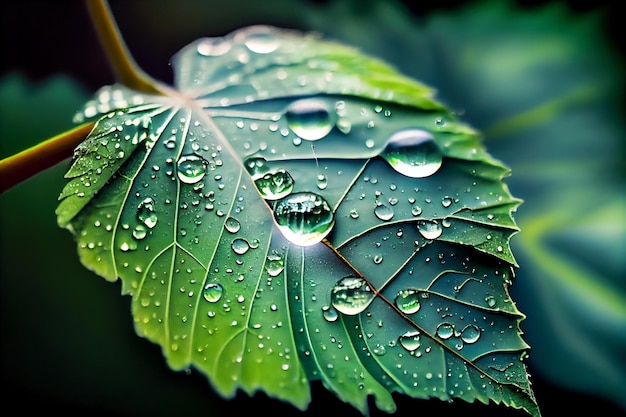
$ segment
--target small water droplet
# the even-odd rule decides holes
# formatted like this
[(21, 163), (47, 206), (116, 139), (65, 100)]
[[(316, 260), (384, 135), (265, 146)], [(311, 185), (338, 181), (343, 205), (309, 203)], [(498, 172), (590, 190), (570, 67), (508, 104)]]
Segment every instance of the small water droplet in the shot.
[(290, 105), (285, 114), (289, 128), (297, 135), (303, 139), (311, 141), (322, 139), (331, 131), (335, 124), (333, 113), (330, 112), (327, 106), (323, 101), (315, 99), (303, 99), (294, 102)]
[(208, 163), (204, 158), (196, 155), (187, 155), (189, 156), (184, 156), (179, 159), (177, 165), (177, 174), (180, 181), (187, 184), (194, 184), (200, 181), (204, 176), (206, 172)]
[(250, 248), (250, 246), (246, 239), (240, 238), (238, 238), (233, 240), (231, 244), (231, 248), (233, 252), (239, 255), (242, 255), (246, 253)]
[(321, 190), (322, 190), (326, 189), (328, 184), (327, 179), (327, 177), (323, 174), (318, 174), (317, 176), (316, 183), (317, 187)]
[(347, 315), (355, 315), (360, 313), (366, 309), (375, 298), (375, 294), (371, 289), (365, 280), (359, 277), (345, 277), (335, 284), (331, 291), (331, 304), (340, 312)]
[(240, 222), (236, 219), (232, 217), (228, 217), (225, 222), (224, 224), (224, 228), (229, 232), (234, 234), (238, 232), (239, 231), (241, 227)]
[(383, 204), (379, 204), (381, 205), (376, 206), (374, 210), (374, 213), (378, 219), (385, 221), (388, 221), (392, 219), (394, 215), (394, 213), (393, 209)]
[(247, 36), (244, 40), (244, 44), (250, 51), (261, 54), (267, 54), (275, 51), (280, 45), (280, 40), (273, 34), (269, 28), (263, 27), (255, 27), (248, 30)]
[(475, 325), (469, 325), (464, 328), (461, 332), (460, 336), (463, 342), (469, 344), (476, 343), (480, 337), (482, 331)]
[(214, 39), (206, 38), (199, 42), (197, 46), (197, 51), (200, 55), (205, 56), (218, 56), (222, 55), (226, 53), (230, 50), (232, 45), (230, 41), (220, 38)]
[(277, 255), (270, 255), (267, 259), (265, 266), (267, 272), (271, 277), (275, 277), (279, 275), (283, 271), (284, 267), (284, 259)]
[(444, 208), (449, 208), (453, 201), (451, 197), (446, 196), (442, 198), (441, 203)]
[(205, 286), (203, 290), (203, 296), (205, 300), (213, 303), (218, 301), (221, 299), (223, 292), (223, 288), (220, 284), (216, 283), (210, 283)]
[(396, 132), (390, 136), (386, 143), (381, 155), (396, 171), (406, 176), (414, 178), (421, 178), (429, 176), (437, 172), (441, 165), (443, 156), (442, 152), (431, 133), (420, 129), (404, 129)]
[(497, 301), (495, 297), (491, 296), (487, 296), (485, 299), (485, 303), (486, 302), (488, 306), (494, 308), (497, 303)]
[(399, 338), (399, 342), (406, 350), (411, 352), (417, 350), (421, 346), (420, 337), (420, 332), (416, 330), (410, 330), (405, 333)]
[(445, 322), (446, 323), (441, 323), (437, 328), (436, 332), (439, 337), (444, 340), (448, 339), (454, 335), (454, 327), (452, 324)]
[(145, 198), (138, 206), (137, 213), (137, 217), (144, 225), (150, 229), (154, 228), (156, 226), (158, 219), (154, 209), (154, 200), (151, 198)]
[(401, 311), (406, 314), (413, 314), (419, 311), (421, 306), (419, 298), (419, 292), (414, 289), (406, 289), (398, 292), (394, 302), (397, 307)]
[(355, 209), (351, 209), (349, 214), (351, 218), (356, 219), (359, 217), (359, 214), (357, 210)]
[(292, 176), (285, 170), (281, 169), (273, 173), (268, 173), (255, 180), (255, 184), (261, 195), (261, 196), (267, 200), (278, 200), (290, 194), (294, 186), (294, 181)]
[(441, 236), (442, 232), (443, 232), (442, 228), (439, 223), (435, 220), (419, 220), (417, 223), (418, 230), (423, 237), (427, 239), (435, 239)]
[(303, 246), (309, 246), (319, 242), (330, 232), (334, 224), (334, 218), (333, 213), (325, 199), (316, 194), (307, 192), (301, 192), (292, 194), (280, 200), (278, 200), (274, 208), (274, 216), (280, 230), (286, 238), (296, 245)]
[(249, 174), (253, 180), (260, 178), (264, 175), (269, 172), (269, 167), (265, 158), (259, 157), (250, 157), (245, 160), (245, 166)]
[(325, 320), (329, 322), (335, 322), (338, 318), (338, 313), (336, 309), (330, 306), (326, 306), (322, 307), (322, 313)]
[(134, 228), (133, 233), (132, 232), (134, 238), (138, 240), (141, 240), (145, 238), (147, 234), (147, 228), (143, 224), (139, 224)]

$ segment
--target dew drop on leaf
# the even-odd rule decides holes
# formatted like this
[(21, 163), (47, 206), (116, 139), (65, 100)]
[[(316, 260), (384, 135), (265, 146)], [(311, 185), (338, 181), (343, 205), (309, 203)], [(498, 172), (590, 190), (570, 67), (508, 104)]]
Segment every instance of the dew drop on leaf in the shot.
[(233, 252), (239, 255), (242, 255), (246, 253), (250, 248), (250, 246), (246, 239), (238, 238), (233, 240), (231, 244), (231, 248)]
[(132, 233), (133, 237), (138, 240), (141, 240), (145, 238), (147, 234), (147, 230), (145, 225), (139, 224), (134, 229)]
[(437, 328), (436, 332), (439, 337), (444, 340), (448, 339), (454, 335), (454, 327), (452, 324), (445, 322), (447, 323), (441, 323)]
[(399, 338), (399, 342), (406, 350), (411, 352), (417, 350), (421, 346), (420, 337), (420, 332), (416, 330), (410, 330), (405, 333)]
[(264, 175), (269, 172), (269, 167), (265, 158), (261, 157), (249, 157), (244, 162), (246, 169), (253, 180), (260, 178)]
[(333, 213), (325, 199), (315, 193), (305, 192), (301, 192), (292, 194), (280, 200), (278, 200), (274, 208), (274, 216), (279, 229), (288, 240), (297, 245), (302, 246), (309, 246), (319, 242), (330, 232), (334, 224), (334, 217)]
[(393, 209), (383, 204), (382, 204), (375, 207), (374, 212), (377, 218), (384, 221), (388, 221), (392, 219), (394, 215), (394, 213)]
[(359, 277), (345, 277), (335, 284), (331, 291), (331, 302), (334, 308), (340, 312), (347, 315), (355, 315), (360, 313), (366, 309), (375, 298), (375, 294), (371, 289), (365, 280)]
[(257, 26), (250, 28), (244, 32), (245, 38), (243, 41), (244, 45), (252, 52), (263, 54), (268, 54), (274, 52), (280, 45), (280, 40), (266, 27)]
[(481, 333), (480, 329), (475, 325), (469, 325), (462, 330), (460, 336), (464, 343), (470, 344), (475, 343), (477, 342), (480, 337)]
[(336, 309), (330, 306), (326, 306), (322, 307), (322, 314), (325, 320), (329, 322), (335, 322), (338, 318), (338, 313)]
[(442, 235), (442, 228), (438, 222), (434, 220), (419, 220), (417, 223), (418, 230), (423, 237), (427, 239), (435, 239)]
[(271, 277), (275, 277), (279, 275), (283, 271), (284, 267), (284, 259), (278, 255), (271, 255), (267, 257), (266, 266), (266, 271)]
[(203, 290), (203, 296), (206, 301), (214, 303), (220, 300), (222, 296), (223, 292), (223, 288), (220, 284), (216, 283), (210, 283), (205, 286)]
[(179, 159), (177, 165), (177, 175), (181, 182), (188, 184), (194, 184), (200, 181), (204, 176), (206, 172), (208, 163), (204, 158), (196, 155), (187, 155), (189, 156), (184, 156)]
[(398, 292), (395, 299), (395, 304), (399, 310), (406, 314), (413, 314), (419, 311), (421, 306), (419, 298), (419, 292), (414, 289), (406, 289)]
[(316, 99), (303, 99), (294, 102), (290, 105), (285, 114), (286, 119), (289, 127), (296, 135), (305, 140), (314, 141), (321, 139), (328, 135), (335, 125), (335, 118), (323, 101)]
[(154, 200), (151, 198), (145, 198), (138, 206), (137, 213), (137, 217), (144, 225), (150, 229), (154, 228), (156, 226), (158, 219), (156, 214), (154, 211)]
[(268, 173), (255, 180), (255, 184), (262, 197), (267, 200), (278, 200), (290, 194), (294, 186), (294, 181), (292, 176), (286, 171), (281, 169), (273, 173)]
[(224, 227), (228, 232), (232, 233), (236, 233), (240, 230), (241, 226), (239, 221), (236, 218), (232, 217), (228, 217), (224, 223)]
[(442, 163), (443, 153), (431, 133), (424, 130), (412, 128), (398, 131), (391, 135), (387, 141), (381, 155), (389, 164), (392, 168), (401, 174), (414, 178), (421, 178), (430, 176), (437, 172)]

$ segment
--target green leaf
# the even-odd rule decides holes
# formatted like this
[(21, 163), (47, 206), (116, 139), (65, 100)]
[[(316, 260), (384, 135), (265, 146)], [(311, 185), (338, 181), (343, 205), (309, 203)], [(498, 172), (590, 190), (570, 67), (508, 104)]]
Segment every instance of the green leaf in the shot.
[(380, 410), (394, 412), (394, 391), (413, 397), (502, 403), (540, 415), (523, 362), (528, 346), (522, 339), (519, 324), (524, 318), (508, 295), (517, 264), (509, 248), (510, 237), (518, 231), (513, 215), (521, 200), (512, 197), (503, 181), (510, 170), (484, 150), (479, 133), (450, 114), (425, 85), (397, 73), (391, 66), (349, 47), (313, 35), (256, 25), (220, 38), (202, 38), (184, 48), (174, 57), (176, 91), (165, 97), (141, 94), (119, 86), (104, 87), (75, 119), (99, 118), (91, 135), (77, 148), (57, 212), (59, 225), (75, 233), (82, 264), (110, 281), (122, 279), (122, 293), (131, 295), (136, 333), (160, 345), (171, 369), (195, 368), (204, 373), (219, 394), (231, 398), (240, 389), (250, 394), (260, 390), (304, 410), (310, 402), (309, 381), (319, 380), (341, 399), (367, 415), (370, 395)]

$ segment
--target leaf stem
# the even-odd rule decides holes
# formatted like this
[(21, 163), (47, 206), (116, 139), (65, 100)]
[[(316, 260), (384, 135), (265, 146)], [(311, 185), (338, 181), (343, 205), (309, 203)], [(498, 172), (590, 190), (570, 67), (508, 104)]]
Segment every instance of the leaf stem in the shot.
[(32, 147), (4, 159), (0, 160), (0, 193), (3, 193), (14, 186), (31, 177), (57, 164), (71, 156), (75, 147), (82, 142), (92, 129), (96, 122), (88, 122), (51, 138)]
[(116, 80), (125, 86), (143, 93), (164, 95), (164, 93), (159, 87), (159, 83), (147, 75), (136, 63), (126, 45), (121, 35), (108, 3), (106, 0), (86, 0), (86, 5), (95, 29), (108, 61), (112, 68)]

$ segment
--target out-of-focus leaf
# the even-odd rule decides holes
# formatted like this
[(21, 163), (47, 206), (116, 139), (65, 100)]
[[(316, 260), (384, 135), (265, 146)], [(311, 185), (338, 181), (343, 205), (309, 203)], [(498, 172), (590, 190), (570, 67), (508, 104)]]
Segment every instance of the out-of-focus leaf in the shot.
[(304, 410), (310, 401), (309, 380), (319, 380), (339, 397), (366, 415), (370, 395), (379, 409), (392, 413), (396, 407), (391, 394), (398, 391), (412, 397), (501, 403), (539, 415), (523, 361), (527, 348), (518, 326), (523, 317), (507, 294), (517, 265), (508, 242), (518, 230), (512, 215), (521, 200), (512, 197), (503, 181), (510, 170), (484, 151), (477, 132), (454, 118), (432, 95), (432, 89), (397, 73), (393, 68), (354, 49), (309, 35), (256, 25), (220, 38), (203, 38), (185, 47), (175, 56), (176, 94), (154, 97), (116, 86), (104, 87), (76, 119), (99, 118), (87, 140), (77, 148), (57, 210), (59, 224), (75, 233), (82, 263), (110, 281), (121, 279), (123, 294), (130, 294), (137, 333), (160, 345), (172, 369), (199, 368), (222, 396), (231, 397), (239, 389), (252, 394), (258, 389)]

